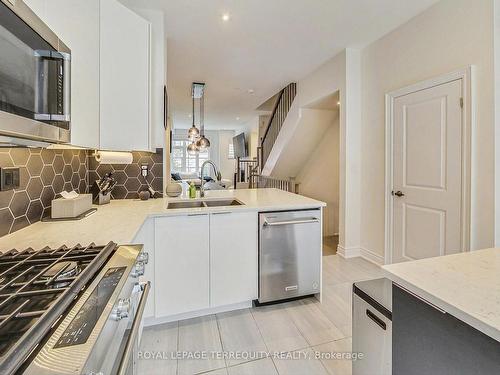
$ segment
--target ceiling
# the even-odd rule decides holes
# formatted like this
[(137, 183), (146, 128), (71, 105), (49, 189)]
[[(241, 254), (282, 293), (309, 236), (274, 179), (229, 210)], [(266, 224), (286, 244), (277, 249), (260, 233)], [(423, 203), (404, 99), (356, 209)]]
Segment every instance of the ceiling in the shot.
[[(141, 0), (121, 0), (128, 6), (163, 10), (165, 15), (165, 29), (167, 40), (168, 80), (167, 85), (174, 128), (189, 127), (191, 120), (188, 116), (191, 112), (190, 88), (193, 81), (206, 82), (205, 111), (206, 128), (240, 128), (257, 114), (256, 109), (280, 89), (290, 82), (298, 80), (347, 47), (361, 47), (379, 38), (433, 4), (437, 0)], [(231, 16), (226, 23), (221, 18), (225, 12)]]

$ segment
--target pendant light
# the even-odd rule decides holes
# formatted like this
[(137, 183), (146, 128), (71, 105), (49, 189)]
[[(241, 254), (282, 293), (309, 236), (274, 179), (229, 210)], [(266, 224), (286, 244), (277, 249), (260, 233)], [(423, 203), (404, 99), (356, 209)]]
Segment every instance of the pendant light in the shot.
[(204, 130), (204, 91), (200, 99), (200, 138), (197, 140), (196, 145), (199, 150), (200, 151), (204, 151), (208, 148), (210, 147), (210, 141), (205, 137)]
[(194, 141), (188, 145), (187, 148), (187, 153), (190, 155), (196, 155), (199, 151), (198, 147), (197, 147), (195, 142)]
[[(199, 131), (195, 125), (195, 105), (194, 90), (193, 88), (192, 95), (192, 126), (188, 131), (188, 138), (194, 143), (199, 136)], [(189, 147), (188, 150), (189, 152)]]
[[(188, 145), (187, 150), (188, 154), (194, 155), (201, 151), (205, 151), (210, 145), (210, 141), (205, 137), (204, 130), (204, 91), (205, 83), (198, 83), (194, 82), (192, 85), (192, 112), (193, 110), (192, 119), (193, 119), (192, 126), (188, 131), (188, 138), (192, 142)], [(196, 127), (195, 122), (195, 99), (200, 99), (200, 130)]]

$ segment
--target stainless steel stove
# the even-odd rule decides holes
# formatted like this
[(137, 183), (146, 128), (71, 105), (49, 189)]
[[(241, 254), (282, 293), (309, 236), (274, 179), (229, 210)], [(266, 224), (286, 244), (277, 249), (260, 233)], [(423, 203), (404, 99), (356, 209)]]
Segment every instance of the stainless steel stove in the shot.
[(111, 242), (104, 246), (89, 245), (85, 247), (78, 245), (70, 248), (63, 246), (57, 249), (44, 248), (39, 250), (29, 249), (19, 251), (15, 249), (0, 254), (0, 374), (52, 375), (63, 374), (135, 374), (135, 356), (141, 320), (149, 289), (149, 282), (139, 282), (148, 258), (140, 245), (117, 245)]

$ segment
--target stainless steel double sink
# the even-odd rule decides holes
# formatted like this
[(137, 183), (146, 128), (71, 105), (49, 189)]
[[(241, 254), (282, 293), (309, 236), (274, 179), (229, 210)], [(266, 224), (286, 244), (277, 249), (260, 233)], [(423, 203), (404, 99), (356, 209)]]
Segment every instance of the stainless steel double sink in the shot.
[(245, 204), (236, 199), (212, 199), (208, 200), (201, 200), (179, 201), (173, 201), (168, 203), (167, 209), (177, 209), (196, 208), (219, 207), (244, 205)]

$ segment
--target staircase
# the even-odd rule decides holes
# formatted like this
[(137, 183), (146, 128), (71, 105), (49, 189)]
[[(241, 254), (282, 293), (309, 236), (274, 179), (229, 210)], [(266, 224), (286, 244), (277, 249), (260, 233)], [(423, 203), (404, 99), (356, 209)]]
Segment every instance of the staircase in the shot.
[(294, 177), (286, 178), (277, 178), (270, 176), (262, 175), (262, 170), (271, 152), (295, 97), (297, 92), (297, 87), (296, 83), (290, 83), (278, 93), (274, 106), (260, 141), (260, 145), (257, 150), (258, 157), (253, 159), (242, 159), (238, 158), (236, 162), (236, 170), (234, 176), (234, 188), (274, 188), (291, 192), (298, 193), (298, 188)]
[(262, 168), (265, 164), (269, 156), (279, 134), (288, 113), (297, 93), (297, 83), (291, 83), (280, 91), (265, 131), (261, 138), (260, 147), (261, 152), (260, 159), (260, 164)]

